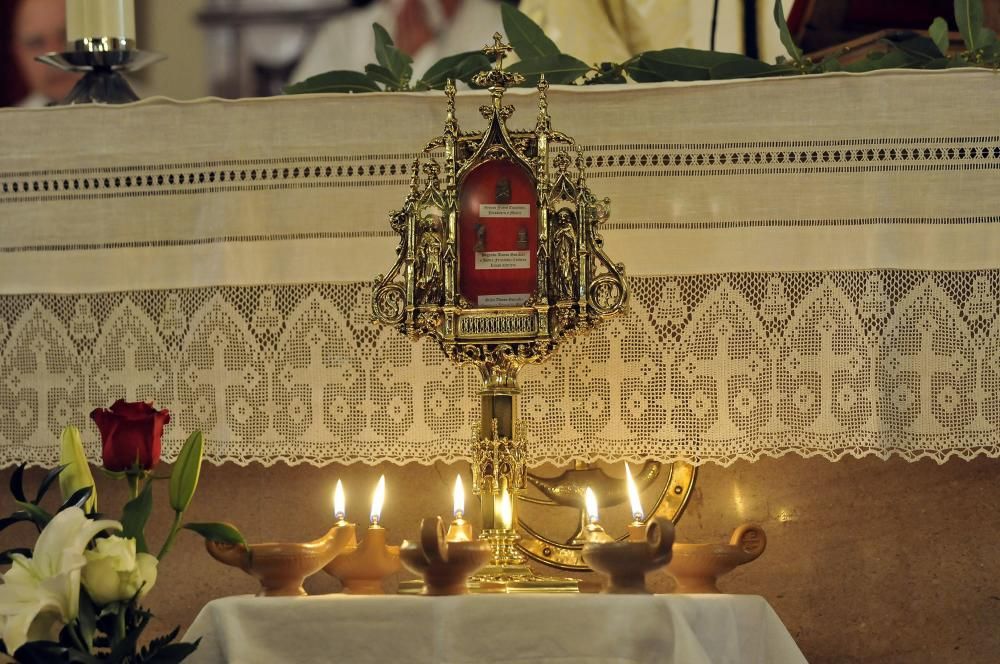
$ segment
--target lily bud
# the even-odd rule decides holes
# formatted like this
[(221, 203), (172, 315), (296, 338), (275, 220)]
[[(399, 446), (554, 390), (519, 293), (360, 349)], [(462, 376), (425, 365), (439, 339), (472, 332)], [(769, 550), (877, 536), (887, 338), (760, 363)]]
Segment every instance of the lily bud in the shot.
[(172, 469), (169, 484), (169, 496), (171, 507), (178, 513), (185, 511), (191, 502), (199, 481), (203, 450), (203, 434), (199, 431), (195, 431), (187, 439)]
[(66, 467), (59, 475), (59, 484), (64, 501), (77, 491), (88, 486), (92, 488), (91, 496), (85, 503), (84, 508), (87, 513), (93, 513), (97, 511), (97, 494), (95, 482), (84, 451), (79, 430), (72, 426), (66, 426), (61, 435), (60, 464)]

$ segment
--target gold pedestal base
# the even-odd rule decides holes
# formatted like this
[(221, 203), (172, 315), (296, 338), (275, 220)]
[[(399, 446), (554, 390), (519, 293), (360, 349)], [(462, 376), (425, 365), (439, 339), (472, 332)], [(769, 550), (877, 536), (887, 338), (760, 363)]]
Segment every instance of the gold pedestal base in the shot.
[(537, 575), (532, 569), (525, 565), (491, 565), (481, 569), (477, 574), (470, 578), (468, 584), (470, 593), (579, 593), (579, 583), (577, 579), (562, 577), (553, 577)]

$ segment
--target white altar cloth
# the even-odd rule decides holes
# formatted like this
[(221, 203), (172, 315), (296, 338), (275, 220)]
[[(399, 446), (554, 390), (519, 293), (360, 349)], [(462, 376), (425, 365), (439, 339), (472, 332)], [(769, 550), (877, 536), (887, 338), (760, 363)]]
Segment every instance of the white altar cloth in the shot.
[[(736, 81), (571, 87), (552, 86), (548, 103), (555, 127), (579, 139), (592, 192), (612, 200), (612, 216), (603, 226), (608, 254), (627, 268), (633, 294), (628, 315), (570, 343), (544, 365), (522, 372), (522, 412), (533, 461), (646, 460), (730, 463), (786, 454), (923, 459), (1000, 457), (1000, 158), (1000, 84), (990, 70), (895, 71)], [(477, 373), (451, 365), (431, 342), (417, 344), (371, 321), (371, 280), (391, 266), (396, 242), (387, 215), (404, 202), (416, 152), (443, 128), (445, 95), (435, 93), (332, 95), (182, 103), (157, 98), (130, 105), (0, 111), (0, 463), (58, 464), (60, 431), (65, 424), (80, 426), (91, 459), (100, 459), (99, 439), (86, 414), (119, 398), (151, 400), (175, 414), (163, 437), (164, 458), (172, 459), (192, 429), (204, 432), (206, 459), (216, 463), (430, 463), (468, 460), (470, 433), (480, 416)], [(457, 114), (464, 132), (483, 128), (477, 109), (487, 91), (459, 94)], [(537, 103), (532, 90), (515, 90), (504, 99), (518, 107), (510, 127), (533, 126)]]
[(735, 595), (477, 595), (433, 598), (409, 596), (358, 597), (334, 595), (299, 598), (228, 597), (210, 602), (203, 608), (183, 639), (189, 642), (201, 636), (200, 646), (188, 662), (195, 664), (231, 662), (270, 664), (274, 662), (377, 664), (565, 663), (582, 664), (734, 664), (739, 663), (798, 664), (806, 661), (772, 608), (762, 597)]

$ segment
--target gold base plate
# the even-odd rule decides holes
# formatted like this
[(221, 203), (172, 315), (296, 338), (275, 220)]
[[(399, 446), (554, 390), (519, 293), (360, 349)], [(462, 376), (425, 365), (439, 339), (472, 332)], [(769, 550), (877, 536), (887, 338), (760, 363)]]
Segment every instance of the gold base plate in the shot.
[[(577, 579), (555, 576), (538, 576), (527, 565), (490, 565), (480, 570), (476, 575), (469, 578), (469, 592), (473, 594), (506, 593), (580, 593), (580, 583)], [(399, 582), (399, 595), (419, 595), (424, 588), (424, 582), (419, 579)]]
[[(542, 576), (536, 574), (529, 567), (522, 565), (490, 565), (482, 569), (468, 580), (468, 589), (471, 594), (555, 593), (580, 593), (579, 581), (575, 578)], [(398, 590), (399, 594), (419, 594), (423, 588), (423, 582), (419, 579), (400, 582)]]

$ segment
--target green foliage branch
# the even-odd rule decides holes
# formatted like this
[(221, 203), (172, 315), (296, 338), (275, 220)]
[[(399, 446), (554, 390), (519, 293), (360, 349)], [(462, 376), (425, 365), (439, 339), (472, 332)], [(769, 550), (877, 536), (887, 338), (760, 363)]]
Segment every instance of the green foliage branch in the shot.
[[(984, 25), (982, 0), (954, 0), (955, 18), (966, 49), (951, 55), (947, 20), (938, 16), (931, 25), (928, 37), (914, 35), (898, 41), (885, 40), (888, 51), (871, 53), (863, 59), (842, 66), (838, 54), (815, 63), (797, 46), (785, 20), (782, 0), (775, 0), (774, 19), (787, 54), (772, 64), (739, 54), (684, 48), (671, 48), (640, 53), (621, 63), (605, 62), (590, 64), (561, 51), (536, 23), (511, 4), (501, 4), (501, 13), (505, 33), (519, 60), (507, 69), (525, 76), (524, 86), (534, 86), (542, 74), (550, 83), (573, 85), (620, 84), (629, 81), (646, 82), (718, 80), (816, 74), (836, 71), (861, 72), (888, 69), (940, 69), (966, 67), (1000, 68), (1000, 43), (995, 32)], [(434, 64), (420, 77), (413, 79), (412, 59), (395, 46), (387, 31), (375, 23), (375, 62), (366, 66), (364, 72), (337, 70), (324, 73), (286, 87), (286, 94), (345, 92), (419, 91), (444, 88), (448, 80), (457, 80), (475, 88), (472, 75), (489, 67), (490, 61), (481, 52), (466, 52), (446, 57)]]

